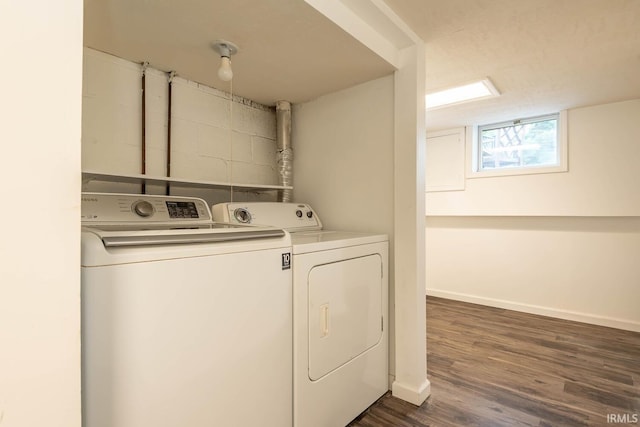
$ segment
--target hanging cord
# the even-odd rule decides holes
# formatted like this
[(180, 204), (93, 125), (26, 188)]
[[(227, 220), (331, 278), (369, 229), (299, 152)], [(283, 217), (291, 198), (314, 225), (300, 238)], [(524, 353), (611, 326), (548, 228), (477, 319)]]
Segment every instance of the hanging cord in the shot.
[(230, 83), (229, 106), (230, 120), (229, 127), (230, 155), (231, 159), (230, 160), (230, 202), (233, 203), (234, 191), (233, 158), (233, 146), (234, 148), (233, 139), (233, 79), (228, 83)]
[[(166, 174), (167, 178), (171, 177), (171, 133), (172, 99), (172, 93), (173, 81), (176, 75), (175, 71), (171, 71), (169, 74), (168, 83), (168, 90), (167, 113), (167, 141)], [(166, 196), (170, 195), (170, 190), (171, 186), (169, 181), (167, 181), (166, 186)]]
[[(141, 92), (141, 174), (144, 175), (146, 174), (146, 72), (149, 65), (147, 61), (142, 63)], [(146, 194), (146, 181), (143, 179), (141, 186), (141, 194)]]

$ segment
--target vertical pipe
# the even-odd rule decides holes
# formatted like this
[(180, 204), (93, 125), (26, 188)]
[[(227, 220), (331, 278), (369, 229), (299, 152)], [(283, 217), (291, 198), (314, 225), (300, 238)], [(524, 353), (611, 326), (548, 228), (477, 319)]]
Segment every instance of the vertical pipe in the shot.
[[(168, 102), (167, 125), (167, 151), (166, 174), (167, 178), (171, 177), (171, 127), (172, 105), (172, 92), (173, 80), (175, 76), (175, 72), (173, 71), (169, 73), (168, 92)], [(168, 181), (166, 184), (166, 195), (170, 195), (170, 184)]]
[[(291, 104), (286, 101), (276, 101), (276, 132), (277, 160), (279, 175), (279, 185), (286, 186), (293, 186), (293, 151), (291, 141)], [(292, 189), (285, 189), (280, 191), (278, 197), (280, 202), (292, 202)]]
[[(146, 71), (148, 66), (148, 62), (143, 62), (142, 65), (141, 97), (141, 166), (141, 174), (144, 175), (146, 174)], [(146, 183), (143, 179), (141, 186), (141, 193), (144, 194), (146, 193)]]

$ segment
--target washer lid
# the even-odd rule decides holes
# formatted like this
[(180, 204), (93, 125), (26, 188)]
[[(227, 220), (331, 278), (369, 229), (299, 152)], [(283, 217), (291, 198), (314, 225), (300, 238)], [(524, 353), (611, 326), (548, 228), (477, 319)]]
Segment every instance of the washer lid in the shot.
[(388, 236), (385, 234), (373, 234), (353, 232), (333, 231), (321, 230), (323, 231), (304, 231), (291, 233), (291, 237), (293, 246), (293, 254), (300, 254), (340, 248), (388, 241)]

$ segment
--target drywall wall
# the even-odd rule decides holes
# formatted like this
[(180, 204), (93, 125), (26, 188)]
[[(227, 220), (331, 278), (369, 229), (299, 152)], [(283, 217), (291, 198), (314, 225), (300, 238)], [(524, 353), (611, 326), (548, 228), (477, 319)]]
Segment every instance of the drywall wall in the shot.
[[(640, 157), (640, 99), (568, 110), (568, 172), (465, 179), (465, 191), (450, 191), (426, 193), (426, 215), (504, 215), (547, 216), (631, 216), (640, 215), (640, 198), (636, 197), (640, 174), (637, 161)], [(468, 162), (465, 170), (471, 170)], [(467, 152), (471, 149), (467, 143)]]
[(368, 232), (372, 231), (393, 234), (393, 78), (389, 76), (301, 104), (294, 105), (292, 112), (292, 140), (294, 152), (294, 201), (310, 203), (316, 209), (326, 228)]
[(442, 297), (631, 330), (640, 331), (640, 264), (637, 257), (640, 252), (640, 217), (427, 217), (426, 236), (427, 245), (426, 258), (427, 294)]
[(0, 174), (3, 184), (2, 197), (4, 208), (0, 210), (3, 232), (0, 246), (0, 425), (11, 427), (79, 427), (81, 423), (80, 372), (80, 205), (80, 151), (82, 52), (82, 2), (67, 0), (56, 2), (37, 0), (28, 2), (0, 2), (0, 47), (3, 57), (3, 87), (1, 100), (3, 163)]
[[(238, 97), (231, 102), (229, 94), (176, 76), (173, 80), (171, 134), (171, 177), (239, 184), (277, 184), (275, 109)], [(83, 95), (82, 162), (83, 170), (119, 174), (139, 174), (141, 170), (141, 151), (141, 87), (142, 65), (90, 49), (84, 49)], [(146, 71), (146, 174), (166, 177), (168, 89), (168, 74), (149, 67)], [(229, 192), (196, 190), (174, 186), (171, 194), (201, 195), (210, 202), (227, 201), (230, 197)], [(115, 184), (89, 183), (84, 186), (84, 191), (116, 191), (139, 192), (140, 186)], [(164, 192), (164, 188), (148, 187), (150, 193)]]
[(640, 265), (637, 261), (640, 250), (640, 200), (637, 196), (640, 173), (636, 163), (640, 156), (640, 100), (622, 102), (568, 110), (569, 172), (505, 177), (466, 179), (464, 191), (427, 193), (426, 254), (426, 284), (427, 294), (632, 330), (640, 331)]

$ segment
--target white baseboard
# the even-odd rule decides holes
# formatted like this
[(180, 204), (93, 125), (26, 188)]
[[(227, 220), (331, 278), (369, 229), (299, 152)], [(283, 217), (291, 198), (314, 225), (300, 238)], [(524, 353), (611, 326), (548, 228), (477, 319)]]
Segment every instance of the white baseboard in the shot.
[(426, 378), (423, 383), (416, 387), (405, 383), (401, 383), (397, 380), (392, 383), (392, 394), (393, 396), (413, 404), (419, 406), (429, 397), (431, 390), (430, 383)]
[(640, 332), (640, 322), (633, 321), (602, 316), (553, 308), (491, 298), (482, 297), (473, 295), (433, 289), (426, 289), (426, 295), (431, 296), (438, 297), (506, 309), (551, 317), (609, 327), (636, 332)]

